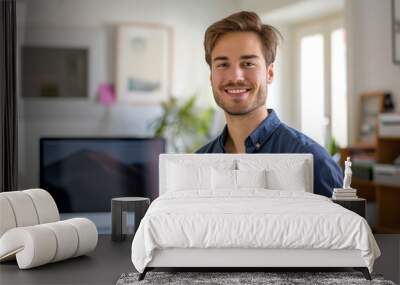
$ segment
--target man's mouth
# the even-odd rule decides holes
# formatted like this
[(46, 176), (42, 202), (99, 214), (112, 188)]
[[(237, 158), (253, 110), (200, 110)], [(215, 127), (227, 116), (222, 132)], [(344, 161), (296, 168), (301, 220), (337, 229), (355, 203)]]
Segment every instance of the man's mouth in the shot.
[(241, 87), (239, 88), (225, 88), (224, 91), (226, 94), (232, 97), (237, 98), (241, 98), (247, 95), (251, 89), (252, 88), (245, 88)]

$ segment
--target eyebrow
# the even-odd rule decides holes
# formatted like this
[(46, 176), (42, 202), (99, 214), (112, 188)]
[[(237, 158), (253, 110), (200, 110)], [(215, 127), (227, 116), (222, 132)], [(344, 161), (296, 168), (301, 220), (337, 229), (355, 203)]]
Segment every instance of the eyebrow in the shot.
[(215, 61), (219, 61), (228, 60), (228, 57), (224, 56), (217, 56), (219, 57), (215, 57), (213, 60), (215, 63)]
[[(240, 57), (241, 60), (246, 59), (260, 58), (258, 57), (260, 56), (249, 54), (251, 55), (244, 55)], [(218, 56), (213, 59), (214, 63), (216, 61), (223, 61), (228, 60), (228, 57), (224, 56)]]
[(248, 59), (259, 58), (259, 56), (255, 55), (244, 55), (240, 57), (242, 58), (240, 59)]

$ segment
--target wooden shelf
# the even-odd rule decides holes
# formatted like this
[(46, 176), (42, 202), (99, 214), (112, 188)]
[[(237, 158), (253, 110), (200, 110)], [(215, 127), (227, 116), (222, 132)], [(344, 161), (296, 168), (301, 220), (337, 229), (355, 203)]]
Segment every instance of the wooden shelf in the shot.
[(356, 144), (348, 146), (347, 149), (349, 149), (351, 151), (375, 151), (376, 149), (376, 144), (368, 143), (356, 143)]
[(375, 189), (376, 197), (376, 201), (378, 217), (378, 222), (377, 227), (383, 229), (392, 229), (393, 231), (398, 230), (397, 233), (400, 233), (400, 203), (399, 205), (400, 197), (400, 187), (389, 186), (381, 185), (377, 184)]
[(378, 141), (376, 155), (376, 160), (378, 163), (391, 164), (400, 154), (400, 138), (379, 138)]
[(395, 141), (400, 142), (400, 137), (381, 137), (377, 140), (386, 141)]
[[(387, 186), (378, 184), (371, 181), (360, 179), (353, 177), (352, 182), (352, 187), (357, 189), (358, 196), (367, 199), (367, 202), (376, 201), (377, 211), (377, 224), (374, 230), (377, 233), (392, 233), (400, 234), (400, 187)], [(377, 138), (376, 145), (357, 144), (340, 150), (341, 158), (341, 165), (344, 165), (344, 160), (349, 156), (362, 156), (363, 153), (380, 164), (392, 164), (395, 159), (400, 156), (400, 137), (392, 137), (390, 138)]]
[(363, 180), (356, 177), (352, 178), (352, 187), (356, 189), (357, 189), (357, 194), (360, 198), (364, 198), (368, 201), (375, 201), (375, 189), (376, 185), (373, 181)]
[[(355, 177), (353, 178), (352, 179), (352, 185), (353, 183), (358, 184), (364, 187), (373, 188), (377, 185), (373, 182), (374, 181), (360, 179), (360, 178)], [(354, 188), (356, 188), (355, 186)]]
[(388, 227), (378, 226), (374, 226), (372, 229), (373, 233), (380, 234), (399, 234), (400, 232), (400, 227), (398, 228)]

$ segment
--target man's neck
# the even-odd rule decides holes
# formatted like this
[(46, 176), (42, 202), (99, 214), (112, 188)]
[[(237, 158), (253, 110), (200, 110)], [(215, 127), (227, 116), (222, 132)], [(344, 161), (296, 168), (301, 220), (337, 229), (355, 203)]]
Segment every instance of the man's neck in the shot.
[(225, 113), (227, 123), (228, 133), (225, 143), (225, 148), (226, 152), (231, 153), (246, 153), (245, 142), (246, 138), (253, 132), (268, 115), (268, 110), (263, 106), (259, 108), (248, 114), (240, 116), (235, 116)]

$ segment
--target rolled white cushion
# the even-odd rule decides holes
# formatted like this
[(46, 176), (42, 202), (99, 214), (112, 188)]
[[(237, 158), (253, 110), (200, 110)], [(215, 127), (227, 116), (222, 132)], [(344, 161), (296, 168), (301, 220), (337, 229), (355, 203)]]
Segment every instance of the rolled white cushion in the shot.
[(56, 237), (57, 247), (55, 255), (51, 262), (55, 262), (69, 258), (74, 256), (78, 248), (78, 240), (79, 242), (78, 234), (74, 227), (70, 223), (63, 221), (45, 224), (43, 226), (47, 227), (52, 230)]
[(46, 191), (42, 189), (28, 189), (21, 192), (28, 194), (32, 200), (36, 209), (37, 215), (38, 215), (39, 223), (40, 224), (55, 222), (60, 220), (58, 209), (52, 196)]
[(26, 269), (42, 265), (51, 262), (56, 253), (57, 244), (56, 237), (51, 229), (40, 225), (35, 226), (23, 227), (14, 228), (6, 232), (0, 239), (0, 260), (9, 258), (16, 254), (17, 263), (20, 269)]
[(59, 216), (58, 209), (52, 196), (46, 191), (42, 189), (29, 189), (22, 191), (13, 191), (0, 193), (0, 237), (8, 230), (15, 227), (24, 226), (28, 226), (52, 222), (59, 221)]
[(85, 218), (75, 218), (63, 221), (70, 224), (77, 230), (78, 236), (78, 247), (75, 253), (74, 257), (85, 254), (95, 249), (97, 245), (98, 239), (98, 233), (95, 224), (91, 221)]
[(3, 193), (0, 193), (0, 237), (8, 230), (16, 227), (16, 222), (14, 214), (11, 206), (9, 201), (5, 197), (1, 195)]
[(37, 213), (34, 205), (32, 200), (29, 195), (21, 191), (11, 191), (9, 192), (2, 192), (1, 195), (7, 199), (10, 203), (12, 209), (15, 216), (16, 224), (17, 227), (21, 227), (35, 225), (39, 223)]
[(26, 269), (39, 266), (47, 263), (54, 262), (85, 254), (95, 249), (98, 240), (97, 229), (93, 222), (84, 218), (73, 219), (46, 224), (24, 227), (13, 228), (5, 233), (0, 239), (0, 261), (8, 260), (16, 255), (17, 262), (20, 269)]

